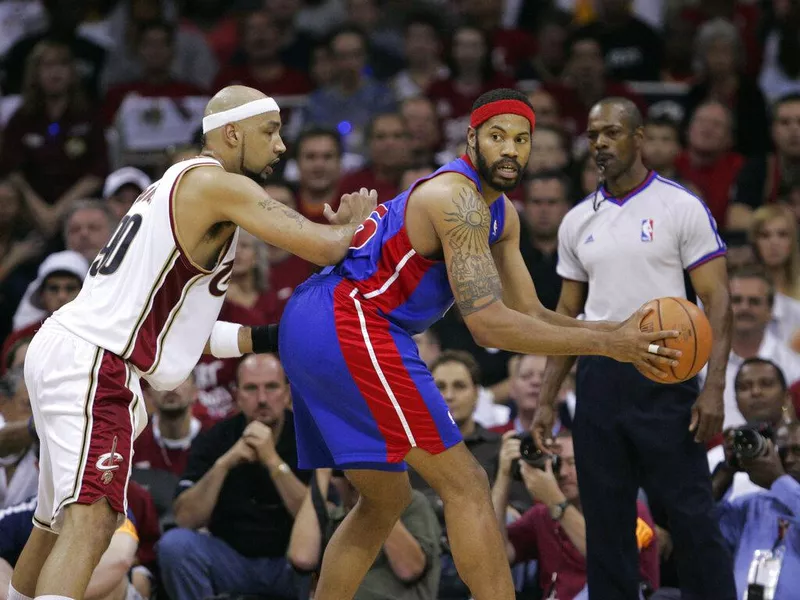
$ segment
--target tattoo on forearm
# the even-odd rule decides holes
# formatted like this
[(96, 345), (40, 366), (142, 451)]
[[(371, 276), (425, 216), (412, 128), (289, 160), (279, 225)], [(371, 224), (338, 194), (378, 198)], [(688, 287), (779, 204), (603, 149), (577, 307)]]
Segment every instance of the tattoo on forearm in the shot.
[(464, 316), (476, 312), (502, 298), (502, 285), (489, 246), (489, 232), (491, 217), (488, 208), (481, 197), (471, 188), (462, 188), (453, 200), (454, 210), (446, 213), (445, 222), (453, 224), (447, 233), (448, 243), (452, 251), (450, 268), (453, 281), (453, 292), (459, 309)]
[(293, 220), (297, 223), (299, 229), (303, 229), (303, 225), (306, 220), (302, 215), (281, 203), (267, 196), (266, 198), (260, 199), (257, 203), (259, 207), (269, 212), (276, 209), (280, 209), (287, 217)]

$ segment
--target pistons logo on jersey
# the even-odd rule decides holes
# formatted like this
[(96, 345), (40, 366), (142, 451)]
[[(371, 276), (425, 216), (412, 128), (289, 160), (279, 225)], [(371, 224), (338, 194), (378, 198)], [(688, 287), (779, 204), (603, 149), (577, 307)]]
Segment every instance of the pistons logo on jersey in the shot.
[(370, 241), (377, 231), (379, 221), (387, 214), (388, 210), (383, 204), (377, 206), (375, 210), (370, 215), (356, 230), (352, 239), (350, 249), (357, 250), (362, 248)]
[(232, 272), (234, 260), (230, 260), (223, 263), (219, 270), (209, 284), (209, 291), (213, 296), (220, 297), (226, 293), (228, 289)]
[(643, 219), (641, 223), (641, 241), (646, 242), (652, 242), (654, 238), (654, 219)]

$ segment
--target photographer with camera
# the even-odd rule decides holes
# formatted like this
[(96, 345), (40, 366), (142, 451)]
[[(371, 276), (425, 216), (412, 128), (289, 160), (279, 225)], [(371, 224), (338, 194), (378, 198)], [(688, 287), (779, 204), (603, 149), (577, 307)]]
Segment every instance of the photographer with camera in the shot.
[[(586, 529), (581, 507), (571, 432), (564, 430), (557, 435), (552, 448), (554, 455), (544, 455), (537, 449), (532, 437), (511, 432), (504, 433), (497, 477), (492, 490), (492, 498), (498, 523), (504, 538), (508, 559), (511, 564), (532, 560), (539, 560), (539, 581), (543, 592), (561, 600), (571, 600), (585, 594), (586, 578)], [(643, 503), (637, 502), (638, 516), (635, 534), (639, 552), (640, 577), (653, 590), (659, 586), (658, 551), (652, 519)], [(536, 503), (516, 521), (506, 527), (509, 486), (517, 472)]]
[(795, 420), (795, 416), (783, 371), (777, 364), (770, 360), (754, 357), (745, 360), (738, 369), (734, 381), (736, 404), (747, 424), (725, 430), (722, 445), (711, 449), (708, 453), (709, 467), (712, 472), (712, 488), (716, 502), (726, 495), (729, 501), (747, 494), (765, 491), (755, 484), (741, 468), (741, 458), (754, 458), (762, 454), (768, 440), (775, 441), (775, 435), (788, 424)]
[(767, 439), (757, 457), (740, 459), (741, 467), (755, 484), (765, 489), (764, 493), (748, 495), (731, 502), (726, 500), (718, 504), (718, 512), (720, 529), (734, 556), (734, 571), (738, 598), (759, 599), (781, 599), (797, 598), (800, 587), (800, 423), (790, 423), (779, 447)]

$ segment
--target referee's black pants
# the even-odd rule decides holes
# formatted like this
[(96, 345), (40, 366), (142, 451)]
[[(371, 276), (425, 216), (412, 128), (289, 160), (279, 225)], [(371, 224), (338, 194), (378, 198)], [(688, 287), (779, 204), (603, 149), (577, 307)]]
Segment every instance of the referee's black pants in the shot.
[(591, 600), (633, 600), (637, 599), (640, 580), (635, 532), (637, 515), (636, 502), (639, 486), (651, 497), (657, 497), (666, 509), (682, 591), (682, 600), (736, 600), (736, 595), (731, 556), (725, 545), (716, 520), (705, 447), (693, 441), (693, 435), (688, 430), (692, 405), (697, 395), (697, 381), (671, 385), (657, 384), (642, 376), (633, 366), (602, 357), (582, 357), (578, 363), (576, 387), (577, 402), (573, 428), (573, 439), (581, 503), (586, 522), (588, 587)]

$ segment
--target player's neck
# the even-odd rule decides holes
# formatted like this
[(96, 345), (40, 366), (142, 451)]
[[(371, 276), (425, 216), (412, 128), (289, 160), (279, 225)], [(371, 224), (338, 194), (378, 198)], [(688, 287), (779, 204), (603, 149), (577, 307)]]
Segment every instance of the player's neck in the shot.
[(648, 176), (649, 171), (640, 160), (637, 160), (632, 167), (614, 179), (608, 178), (604, 185), (605, 189), (615, 198), (621, 198), (642, 184)]
[(221, 153), (216, 150), (206, 146), (202, 150), (199, 156), (204, 157), (209, 157), (219, 162), (223, 166), (224, 170), (230, 173), (239, 173), (238, 169), (234, 166), (233, 161), (228, 161)]
[(185, 412), (177, 414), (167, 414), (159, 413), (158, 424), (161, 437), (168, 440), (180, 440), (186, 438), (190, 433), (192, 416), (188, 408)]

